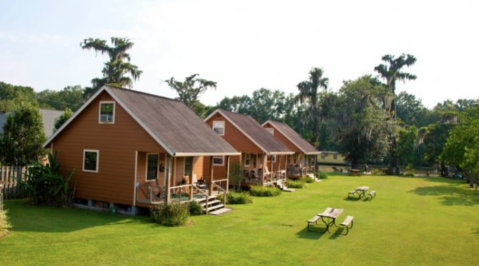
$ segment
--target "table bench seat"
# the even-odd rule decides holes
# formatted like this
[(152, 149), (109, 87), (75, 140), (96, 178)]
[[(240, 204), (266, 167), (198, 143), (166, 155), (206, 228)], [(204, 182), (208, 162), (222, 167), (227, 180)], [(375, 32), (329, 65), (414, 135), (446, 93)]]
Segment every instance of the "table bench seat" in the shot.
[(373, 191), (371, 191), (367, 194), (370, 198), (371, 201), (373, 197), (374, 198), (376, 195), (376, 193), (373, 189)]
[(346, 227), (346, 234), (345, 234), (346, 236), (349, 232), (349, 229), (353, 227), (353, 218), (355, 217), (351, 216), (347, 216), (346, 219), (339, 225)]
[(310, 229), (310, 225), (313, 223), (317, 224), (317, 222), (320, 218), (321, 217), (317, 215), (315, 216), (309, 220), (307, 221), (308, 225), (308, 231), (312, 231)]

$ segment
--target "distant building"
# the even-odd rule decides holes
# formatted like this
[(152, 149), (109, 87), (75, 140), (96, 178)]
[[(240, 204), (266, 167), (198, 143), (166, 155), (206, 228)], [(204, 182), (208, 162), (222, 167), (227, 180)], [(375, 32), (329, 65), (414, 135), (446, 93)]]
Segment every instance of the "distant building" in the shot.
[[(51, 136), (53, 133), (54, 126), (55, 120), (56, 119), (61, 116), (63, 112), (61, 111), (56, 110), (38, 109), (38, 110), (42, 117), (43, 123), (43, 130), (47, 138)], [(0, 113), (0, 134), (3, 134), (3, 128), (7, 120), (7, 118), (10, 113), (4, 113)], [(10, 112), (13, 114), (14, 114), (14, 112)]]
[(329, 165), (349, 165), (349, 162), (345, 160), (345, 157), (341, 154), (335, 151), (321, 151), (321, 155), (318, 156), (318, 164)]

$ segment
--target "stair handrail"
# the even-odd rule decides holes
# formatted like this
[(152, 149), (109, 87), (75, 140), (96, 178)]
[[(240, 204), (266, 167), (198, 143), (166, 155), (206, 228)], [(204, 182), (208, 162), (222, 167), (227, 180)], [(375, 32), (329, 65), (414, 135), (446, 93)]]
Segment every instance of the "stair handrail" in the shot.
[(227, 191), (220, 186), (216, 184), (216, 182), (227, 181), (227, 179), (222, 179), (224, 180), (214, 180), (212, 183), (212, 185), (217, 187), (217, 188), (223, 192), (223, 204), (226, 208), (226, 197)]
[(196, 189), (199, 193), (204, 195), (205, 197), (205, 208), (206, 206), (205, 211), (207, 215), (209, 213), (208, 209), (209, 201), (209, 194), (205, 192), (201, 189), (196, 186), (197, 185), (191, 184), (192, 188), (196, 188)]

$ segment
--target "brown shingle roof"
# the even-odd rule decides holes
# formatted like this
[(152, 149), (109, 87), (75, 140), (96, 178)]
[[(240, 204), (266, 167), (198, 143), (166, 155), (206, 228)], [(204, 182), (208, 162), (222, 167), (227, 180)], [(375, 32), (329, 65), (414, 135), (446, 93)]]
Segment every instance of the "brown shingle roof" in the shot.
[(293, 152), (282, 143), (276, 139), (267, 131), (255, 120), (250, 116), (231, 112), (220, 109), (216, 111), (218, 111), (249, 138), (263, 149), (267, 154), (293, 154)]
[[(114, 88), (105, 85), (92, 99), (97, 97), (100, 91), (106, 91), (164, 148), (171, 156), (234, 155), (241, 154), (237, 151), (221, 137), (216, 134), (207, 124), (182, 102), (163, 97), (131, 90)], [(76, 117), (90, 102), (90, 99), (75, 115)], [(56, 134), (43, 145), (47, 145), (55, 136)], [(67, 123), (73, 120), (73, 116)]]
[(307, 154), (320, 154), (320, 152), (315, 149), (309, 142), (304, 139), (295, 131), (292, 128), (285, 124), (280, 122), (270, 120), (264, 123), (265, 124), (269, 123), (270, 124), (288, 139), (304, 153)]

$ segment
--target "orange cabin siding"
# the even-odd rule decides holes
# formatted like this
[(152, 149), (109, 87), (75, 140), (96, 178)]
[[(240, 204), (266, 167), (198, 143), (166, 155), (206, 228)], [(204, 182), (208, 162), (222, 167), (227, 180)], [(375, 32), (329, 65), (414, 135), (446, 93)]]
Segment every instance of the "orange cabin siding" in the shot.
[[(100, 101), (115, 101), (108, 93), (104, 92), (82, 111), (51, 143), (52, 149), (58, 153), (58, 158), (62, 165), (62, 173), (76, 169), (72, 183), (77, 182), (75, 197), (80, 198), (116, 203), (134, 205), (135, 175), (138, 174), (138, 182), (144, 181), (146, 173), (145, 153), (138, 153), (137, 173), (135, 173), (135, 159), (137, 151), (160, 153), (165, 153), (163, 148), (116, 102), (115, 107), (115, 117), (114, 124), (99, 124), (99, 107)], [(97, 173), (83, 172), (83, 149), (99, 150), (99, 165)]]

